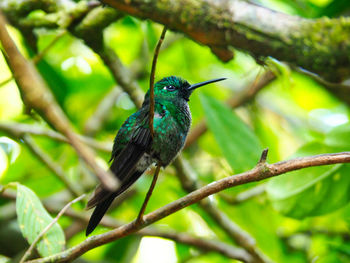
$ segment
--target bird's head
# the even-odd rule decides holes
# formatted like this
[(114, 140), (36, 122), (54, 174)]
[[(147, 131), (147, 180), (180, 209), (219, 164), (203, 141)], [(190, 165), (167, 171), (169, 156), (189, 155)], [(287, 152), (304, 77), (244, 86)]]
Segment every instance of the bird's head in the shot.
[[(162, 79), (160, 81), (156, 82), (154, 86), (154, 90), (155, 98), (160, 99), (170, 100), (177, 99), (183, 99), (189, 101), (190, 96), (195, 89), (208, 84), (219, 81), (225, 80), (227, 78), (220, 78), (202, 82), (191, 85), (185, 80), (179, 77), (174, 76), (170, 76)], [(149, 99), (149, 90), (146, 95), (146, 99)]]

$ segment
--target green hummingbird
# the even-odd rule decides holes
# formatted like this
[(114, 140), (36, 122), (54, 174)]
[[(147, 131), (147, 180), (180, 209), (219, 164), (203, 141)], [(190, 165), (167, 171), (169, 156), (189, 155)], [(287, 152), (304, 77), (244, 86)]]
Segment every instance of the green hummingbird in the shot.
[(144, 101), (141, 108), (127, 119), (119, 130), (115, 138), (111, 158), (110, 160), (111, 164), (110, 169), (120, 181), (121, 185), (114, 193), (104, 189), (100, 184), (96, 189), (93, 196), (89, 201), (87, 205), (87, 209), (95, 207), (87, 227), (86, 232), (87, 237), (94, 230), (99, 223), (114, 199), (132, 185), (145, 171), (151, 164), (156, 163), (161, 166), (166, 167), (177, 155), (183, 147), (191, 124), (191, 114), (188, 103), (190, 95), (197, 88), (215, 82), (224, 80), (225, 78), (214, 79), (191, 85), (185, 80), (179, 77), (172, 76), (161, 79), (154, 86), (154, 117), (153, 121), (154, 133), (153, 138), (149, 126), (150, 90), (146, 93)]

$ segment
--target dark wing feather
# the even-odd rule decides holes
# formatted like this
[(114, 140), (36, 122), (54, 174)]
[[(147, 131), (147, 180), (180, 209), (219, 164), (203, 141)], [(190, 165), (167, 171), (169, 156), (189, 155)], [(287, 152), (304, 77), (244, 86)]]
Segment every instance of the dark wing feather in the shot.
[(148, 118), (144, 118), (148, 126), (144, 125), (136, 128), (133, 133), (130, 140), (125, 147), (120, 150), (116, 156), (112, 156), (112, 162), (110, 169), (119, 179), (121, 183), (119, 189), (115, 192), (111, 192), (105, 189), (100, 185), (96, 189), (93, 197), (89, 201), (87, 205), (87, 209), (95, 207), (94, 211), (89, 221), (86, 231), (86, 235), (89, 235), (97, 226), (108, 209), (115, 197), (116, 197), (122, 193), (127, 189), (141, 176), (144, 171), (136, 168), (138, 162), (141, 158), (149, 149), (151, 145), (152, 139), (148, 125)]
[[(116, 197), (127, 189), (139, 176), (135, 179), (134, 173), (136, 172), (136, 165), (143, 155), (147, 150), (150, 145), (152, 137), (148, 128), (141, 127), (136, 129), (133, 136), (131, 140), (120, 152), (117, 156), (112, 159), (112, 163), (109, 169), (117, 176), (121, 183), (120, 188), (115, 192), (113, 193), (103, 188), (100, 184), (96, 189), (93, 197), (89, 201), (87, 205), (87, 210), (95, 206), (99, 203), (102, 202), (112, 194)], [(132, 182), (129, 181), (131, 178)]]

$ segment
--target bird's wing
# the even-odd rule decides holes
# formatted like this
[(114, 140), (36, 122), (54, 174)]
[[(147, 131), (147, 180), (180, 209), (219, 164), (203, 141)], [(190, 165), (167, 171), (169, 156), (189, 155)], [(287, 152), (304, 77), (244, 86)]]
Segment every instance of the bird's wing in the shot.
[[(110, 169), (118, 178), (121, 184), (119, 188), (116, 192), (111, 192), (105, 189), (100, 185), (96, 189), (93, 197), (89, 201), (87, 205), (87, 209), (91, 208), (102, 202), (112, 195), (115, 197), (122, 193), (136, 181), (143, 172), (144, 171), (137, 171), (136, 165), (143, 155), (149, 148), (152, 141), (152, 137), (150, 131), (148, 127), (148, 121), (149, 119), (148, 114), (143, 118), (142, 123), (138, 122), (138, 126), (134, 129), (129, 138), (129, 142), (121, 149), (115, 152), (117, 154), (112, 156), (112, 163)], [(139, 176), (135, 176), (136, 173)], [(118, 141), (116, 139), (116, 144)]]

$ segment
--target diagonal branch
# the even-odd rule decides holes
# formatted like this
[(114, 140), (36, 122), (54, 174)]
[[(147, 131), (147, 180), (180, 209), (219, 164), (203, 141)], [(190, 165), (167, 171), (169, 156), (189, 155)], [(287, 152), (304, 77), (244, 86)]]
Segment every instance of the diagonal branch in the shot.
[(84, 128), (84, 133), (90, 136), (94, 136), (99, 131), (103, 128), (105, 123), (108, 118), (109, 114), (108, 114), (115, 105), (115, 103), (122, 93), (122, 91), (119, 86), (114, 86), (103, 98), (99, 103), (95, 111), (85, 123)]
[(31, 152), (50, 170), (62, 181), (68, 190), (72, 195), (77, 197), (81, 195), (82, 189), (72, 182), (69, 179), (64, 172), (61, 166), (60, 166), (51, 159), (51, 157), (44, 152), (39, 147), (32, 139), (29, 135), (25, 135), (21, 137)]
[(55, 100), (52, 94), (41, 77), (36, 70), (33, 64), (25, 59), (19, 51), (7, 31), (5, 20), (0, 10), (0, 38), (3, 48), (6, 53), (6, 59), (17, 83), (19, 89), (23, 100), (26, 105), (34, 109), (49, 123), (66, 136), (70, 143), (74, 148), (79, 156), (85, 161), (106, 188), (112, 190), (118, 187), (118, 179), (109, 172), (101, 168), (96, 162), (93, 152), (86, 146), (81, 141), (73, 130), (69, 121)]
[(137, 224), (136, 220), (129, 223), (118, 228), (103, 234), (90, 237), (78, 245), (71, 248), (63, 252), (44, 258), (30, 261), (31, 263), (58, 262), (65, 262), (72, 261), (86, 252), (94, 248), (121, 238), (137, 231), (165, 217), (199, 201), (211, 195), (231, 187), (265, 179), (289, 172), (309, 167), (334, 164), (339, 163), (350, 163), (350, 152), (342, 152), (340, 153), (332, 153), (293, 159), (272, 164), (268, 164), (258, 165), (252, 170), (225, 178), (205, 186), (167, 205), (152, 212), (144, 216), (143, 224)]
[(66, 211), (71, 205), (81, 200), (85, 197), (85, 194), (82, 195), (76, 198), (63, 207), (61, 211), (58, 214), (42, 231), (35, 239), (30, 246), (21, 259), (20, 262), (21, 263), (25, 262), (26, 260), (31, 254), (37, 244), (40, 240), (51, 228)]

